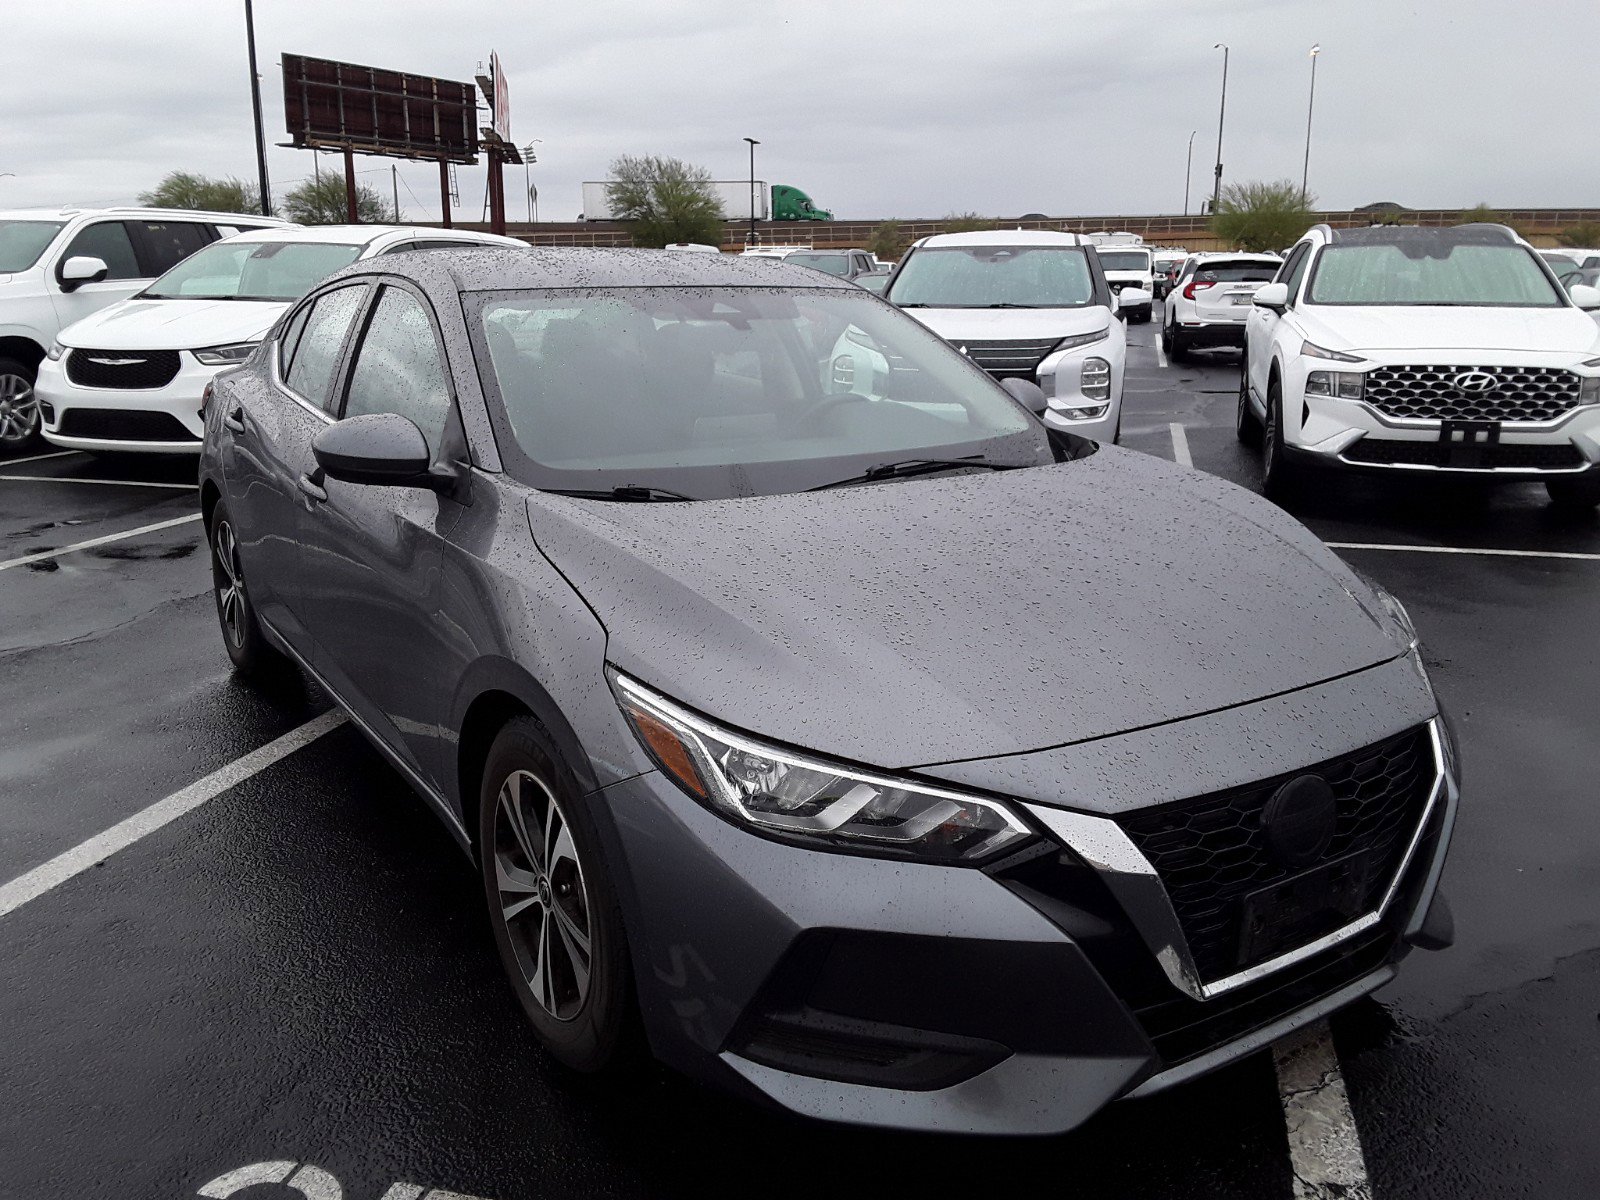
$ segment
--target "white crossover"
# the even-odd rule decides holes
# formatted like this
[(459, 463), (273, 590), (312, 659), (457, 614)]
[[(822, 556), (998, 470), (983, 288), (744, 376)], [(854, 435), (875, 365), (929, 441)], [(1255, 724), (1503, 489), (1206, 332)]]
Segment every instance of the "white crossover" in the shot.
[(1042, 419), (1048, 426), (1106, 442), (1119, 437), (1126, 347), (1125, 330), (1094, 247), (1085, 236), (1068, 233), (1014, 230), (935, 235), (917, 241), (904, 255), (884, 294), (886, 298), (945, 339), (1000, 381), (1013, 378), (1036, 382), (1048, 400)]
[(205, 387), (219, 370), (242, 363), (290, 305), (323, 278), (354, 261), (394, 253), (488, 244), (526, 248), (526, 243), (489, 234), (410, 227), (363, 225), (275, 229), (239, 234), (199, 250), (137, 294), (64, 329), (51, 345), (35, 385), (46, 440), (61, 447), (110, 452), (198, 454), (203, 433), (200, 409)]
[(1256, 290), (1247, 321), (1245, 362), (1238, 403), (1238, 436), (1261, 446), (1264, 482), (1269, 495), (1281, 495), (1295, 486), (1309, 466), (1542, 481), (1555, 504), (1591, 508), (1600, 503), (1600, 331), (1586, 310), (1600, 309), (1600, 291), (1587, 286), (1560, 287), (1546, 262), (1508, 227), (1479, 223), (1451, 228), (1379, 227), (1344, 231), (1318, 225), (1294, 246), (1273, 282)]

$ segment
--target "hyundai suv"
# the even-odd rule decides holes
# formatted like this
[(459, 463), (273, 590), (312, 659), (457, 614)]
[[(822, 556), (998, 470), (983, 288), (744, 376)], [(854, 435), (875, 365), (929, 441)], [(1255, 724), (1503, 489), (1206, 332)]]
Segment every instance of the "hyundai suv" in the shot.
[(1256, 291), (1246, 324), (1247, 347), (1238, 400), (1237, 425), (1240, 440), (1261, 445), (1265, 489), (1274, 496), (1290, 492), (1307, 465), (1543, 482), (1554, 504), (1590, 508), (1600, 503), (1600, 332), (1586, 310), (1600, 309), (1600, 291), (1579, 284), (1565, 292), (1544, 260), (1508, 227), (1476, 223), (1452, 228), (1382, 227), (1340, 231), (1319, 224), (1295, 245), (1272, 283)]
[(130, 296), (201, 247), (248, 229), (287, 226), (287, 222), (251, 215), (143, 208), (89, 209), (0, 211), (0, 451), (20, 449), (36, 441), (42, 421), (33, 388), (39, 366), (60, 329)]

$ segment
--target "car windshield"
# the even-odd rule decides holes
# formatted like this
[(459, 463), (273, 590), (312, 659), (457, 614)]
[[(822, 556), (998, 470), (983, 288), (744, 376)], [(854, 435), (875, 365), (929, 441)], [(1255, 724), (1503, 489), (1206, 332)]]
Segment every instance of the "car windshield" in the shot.
[(1438, 239), (1419, 240), (1414, 244), (1333, 245), (1324, 249), (1316, 262), (1306, 296), (1311, 303), (1332, 305), (1542, 307), (1563, 307), (1561, 296), (1528, 249), (1512, 244), (1449, 243)]
[(0, 273), (10, 273), (25, 270), (33, 266), (63, 226), (65, 222), (9, 220), (0, 222)]
[(148, 299), (182, 299), (292, 301), (306, 294), (316, 283), (359, 257), (362, 246), (342, 243), (270, 241), (223, 241), (199, 250), (154, 282), (140, 297)]
[(503, 452), (509, 442), (521, 453), (506, 455), (511, 471), (535, 487), (608, 492), (614, 488), (664, 488), (698, 499), (799, 491), (855, 476), (870, 467), (915, 458), (983, 458), (993, 463), (1025, 466), (1055, 461), (1043, 428), (983, 373), (918, 323), (860, 290), (744, 288), (617, 288), (474, 294), (481, 354), (487, 353), (500, 403), (492, 406)]
[(1099, 250), (1099, 256), (1103, 269), (1110, 271), (1144, 271), (1150, 269), (1151, 259), (1148, 251), (1110, 250)]
[(1094, 283), (1087, 257), (1081, 248), (1072, 246), (996, 245), (976, 246), (927, 247), (913, 252), (904, 260), (890, 296), (897, 305), (956, 308), (1017, 307), (1084, 307), (1094, 303)]
[(835, 276), (844, 277), (849, 275), (850, 265), (848, 256), (842, 255), (802, 253), (795, 253), (787, 256), (784, 261), (790, 264), (808, 267)]
[(1198, 264), (1195, 269), (1195, 279), (1199, 282), (1270, 282), (1281, 265), (1277, 262), (1229, 261), (1217, 261)]

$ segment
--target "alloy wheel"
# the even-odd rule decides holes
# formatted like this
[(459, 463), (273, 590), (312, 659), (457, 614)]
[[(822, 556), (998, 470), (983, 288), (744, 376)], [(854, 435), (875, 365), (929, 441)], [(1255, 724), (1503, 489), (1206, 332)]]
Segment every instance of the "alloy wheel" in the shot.
[(238, 554), (236, 537), (229, 522), (225, 519), (218, 522), (213, 537), (213, 553), (221, 574), (216, 581), (218, 609), (225, 632), (233, 646), (242, 649), (246, 635), (245, 614), (245, 585)]
[(28, 441), (38, 429), (40, 416), (38, 401), (31, 382), (24, 376), (12, 373), (0, 374), (0, 445), (19, 445)]
[(499, 790), (495, 812), (493, 858), (500, 915), (524, 981), (538, 1005), (558, 1021), (571, 1021), (582, 1011), (590, 989), (592, 958), (588, 898), (581, 859), (564, 814), (549, 785), (527, 770), (512, 771)]

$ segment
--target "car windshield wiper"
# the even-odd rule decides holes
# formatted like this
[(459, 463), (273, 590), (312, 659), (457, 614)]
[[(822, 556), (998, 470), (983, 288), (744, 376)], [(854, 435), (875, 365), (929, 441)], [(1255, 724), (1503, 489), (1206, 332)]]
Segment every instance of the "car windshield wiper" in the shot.
[(1012, 302), (995, 302), (984, 306), (991, 309), (1031, 309), (1039, 306)]
[(967, 467), (981, 468), (995, 471), (1018, 469), (1029, 464), (998, 463), (979, 457), (961, 459), (915, 458), (877, 464), (856, 475), (833, 481), (807, 489), (811, 491), (823, 490), (848, 485), (909, 476), (939, 470)]
[(693, 501), (699, 498), (661, 487), (630, 485), (606, 489), (545, 489), (556, 494), (578, 498), (603, 499), (637, 502), (664, 501)]

